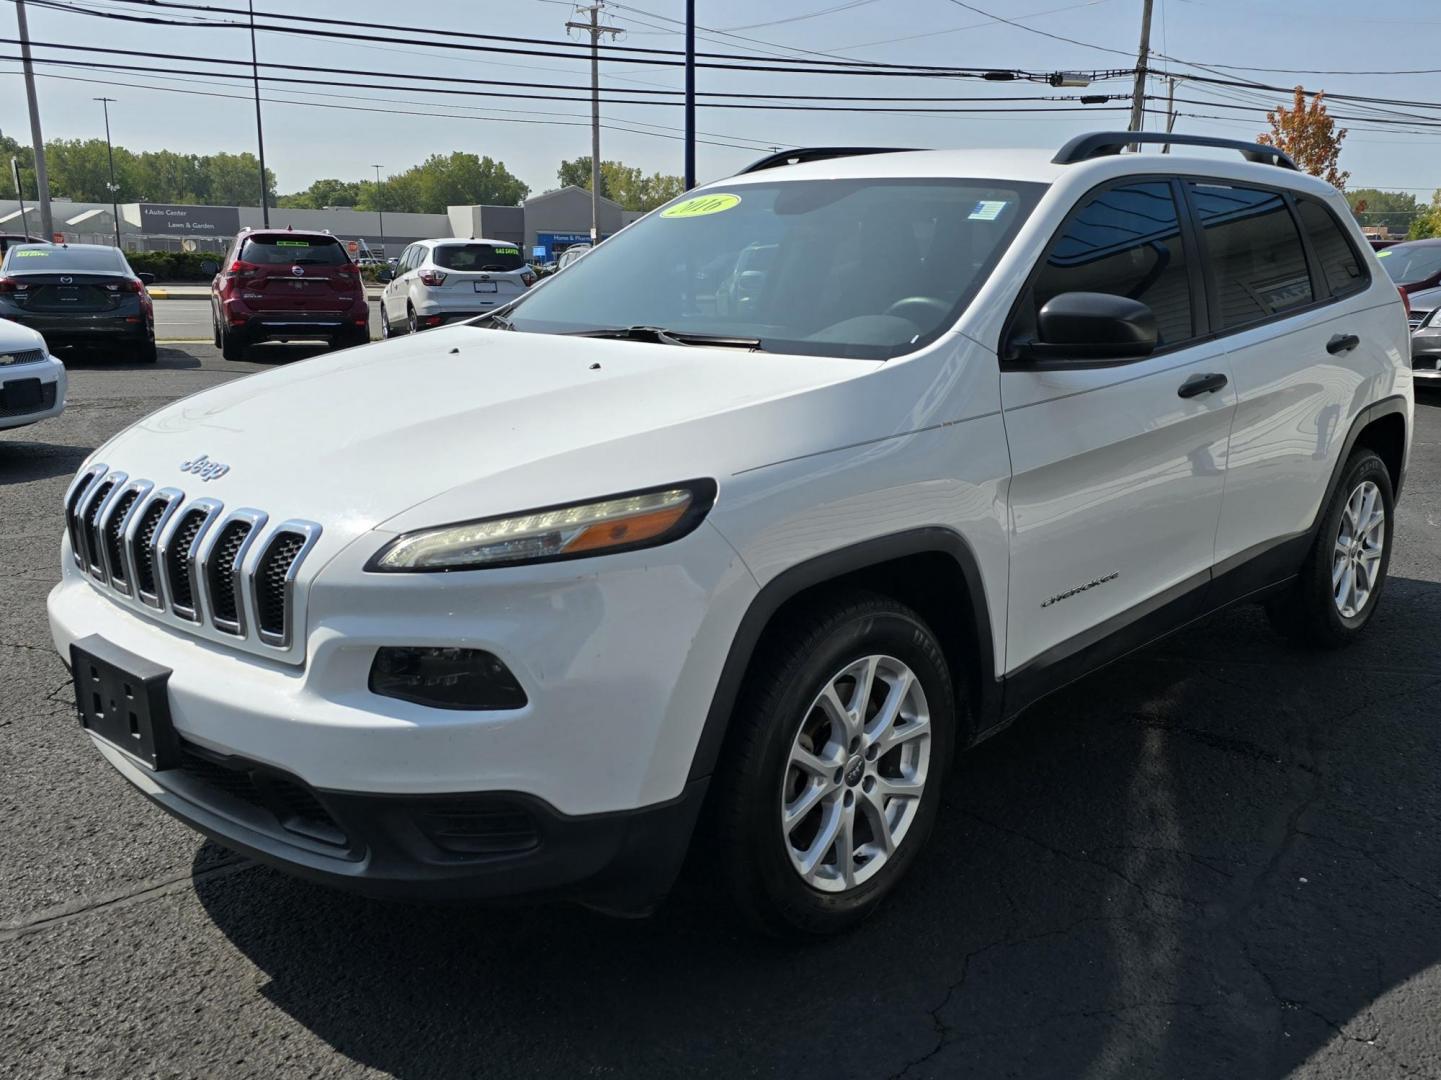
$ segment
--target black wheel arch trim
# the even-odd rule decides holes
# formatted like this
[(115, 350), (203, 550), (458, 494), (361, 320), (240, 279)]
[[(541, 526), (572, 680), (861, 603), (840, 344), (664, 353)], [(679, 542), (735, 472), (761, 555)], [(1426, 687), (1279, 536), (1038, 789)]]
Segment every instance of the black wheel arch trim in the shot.
[(1001, 692), (996, 676), (994, 642), (991, 630), (989, 600), (985, 591), (978, 560), (967, 541), (953, 529), (933, 525), (891, 534), (827, 552), (786, 569), (764, 585), (751, 602), (735, 634), (704, 721), (687, 780), (709, 776), (717, 765), (742, 681), (761, 638), (772, 619), (785, 603), (807, 590), (858, 572), (911, 556), (941, 554), (953, 559), (964, 577), (970, 596), (970, 626), (975, 636), (981, 702), (976, 703), (976, 729), (987, 727), (999, 715)]

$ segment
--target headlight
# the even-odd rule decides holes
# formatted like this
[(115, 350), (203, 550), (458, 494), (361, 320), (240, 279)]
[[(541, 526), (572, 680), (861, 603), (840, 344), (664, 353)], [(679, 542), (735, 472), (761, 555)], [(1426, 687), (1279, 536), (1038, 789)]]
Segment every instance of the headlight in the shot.
[(697, 527), (714, 501), (716, 486), (712, 480), (695, 480), (584, 503), (535, 510), (509, 516), (462, 523), (413, 532), (397, 538), (370, 561), (367, 570), (385, 572), (448, 571), (569, 559), (652, 546), (677, 539)]

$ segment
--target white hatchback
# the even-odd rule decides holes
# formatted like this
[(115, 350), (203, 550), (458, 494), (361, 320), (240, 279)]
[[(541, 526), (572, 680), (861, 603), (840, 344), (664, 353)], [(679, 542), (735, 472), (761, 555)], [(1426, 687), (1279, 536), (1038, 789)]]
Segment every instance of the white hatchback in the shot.
[[(1414, 394), (1403, 304), (1337, 192), (1273, 148), (1179, 135), (1170, 142), (1229, 149), (1227, 157), (1120, 153), (1166, 136), (1123, 132), (1079, 137), (1057, 152), (812, 150), (782, 153), (656, 210), (502, 311), (412, 339), (371, 345), (213, 387), (125, 430), (91, 455), (67, 493), (63, 575), (48, 604), (55, 643), (74, 669), (83, 721), (99, 752), (159, 805), (238, 852), (327, 883), (395, 897), (571, 896), (611, 912), (644, 913), (664, 896), (696, 835), (715, 880), (756, 924), (774, 933), (819, 934), (850, 926), (884, 899), (924, 850), (953, 757), (1070, 681), (1226, 604), (1261, 601), (1280, 630), (1315, 647), (1338, 647), (1360, 636), (1381, 602), (1411, 438)], [(769, 245), (724, 313), (713, 303), (713, 268), (749, 264)]]
[(525, 262), (519, 245), (505, 241), (473, 238), (423, 240), (406, 247), (394, 271), (382, 271), (379, 279), (386, 284), (381, 297), (381, 334), (385, 337), (427, 329), (480, 315), (521, 296), (536, 280), (536, 274)]

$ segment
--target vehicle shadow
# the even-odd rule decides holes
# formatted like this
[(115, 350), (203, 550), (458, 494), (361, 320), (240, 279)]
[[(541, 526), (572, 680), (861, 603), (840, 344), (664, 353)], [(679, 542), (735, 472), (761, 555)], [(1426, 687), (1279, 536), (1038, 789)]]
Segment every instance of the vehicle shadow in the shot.
[(160, 345), (157, 349), (157, 359), (155, 363), (142, 363), (123, 353), (101, 349), (66, 349), (55, 352), (69, 370), (112, 370), (145, 371), (191, 369), (201, 367), (201, 360), (181, 350)]
[(1385, 1024), (1386, 994), (1441, 959), (1441, 788), (1441, 732), (1431, 700), (1441, 668), (1427, 642), (1441, 622), (1441, 585), (1395, 578), (1367, 639), (1341, 654), (1296, 651), (1274, 636), (1258, 607), (1233, 608), (1057, 694), (957, 764), (929, 849), (898, 894), (866, 924), (840, 939), (797, 946), (756, 939), (735, 928), (717, 891), (693, 874), (654, 919), (624, 923), (567, 907), (429, 908), (358, 900), (258, 868), (219, 881), (197, 876), (194, 889), (217, 927), (268, 977), (263, 994), (349, 1059), (404, 1078), (476, 1075), (775, 1076), (1282, 1077), (1309, 1060), (1345, 1054), (1388, 1075), (1401, 1070), (1407, 1032)]
[(244, 362), (269, 366), (282, 365), (307, 359), (332, 351), (329, 346), (322, 342), (268, 342), (251, 346), (245, 351)]
[(72, 475), (94, 448), (28, 441), (24, 438), (27, 429), (17, 429), (12, 432), (0, 432), (0, 486)]

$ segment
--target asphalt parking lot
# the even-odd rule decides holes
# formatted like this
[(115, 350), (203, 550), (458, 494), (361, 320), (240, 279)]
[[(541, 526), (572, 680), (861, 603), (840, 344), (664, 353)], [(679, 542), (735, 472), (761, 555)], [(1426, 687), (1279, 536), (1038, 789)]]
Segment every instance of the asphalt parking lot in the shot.
[(652, 920), (619, 922), (573, 908), (419, 908), (360, 900), (290, 880), (210, 845), (150, 805), (96, 755), (74, 719), (67, 673), (48, 640), (43, 599), (56, 578), (61, 493), (82, 458), (115, 431), (169, 400), (304, 353), (270, 346), (252, 363), (226, 364), (210, 346), (163, 347), (155, 368), (76, 362), (65, 416), (0, 438), (0, 1076), (23, 1077), (903, 1077), (1304, 1077), (1441, 1075), (1441, 541), (1441, 395), (1423, 395), (1387, 593), (1365, 642), (1344, 653), (1318, 656), (1285, 647), (1253, 607), (1228, 611), (1058, 694), (958, 764), (929, 850), (899, 894), (853, 935), (800, 948), (741, 935), (705, 891), (691, 882)]

